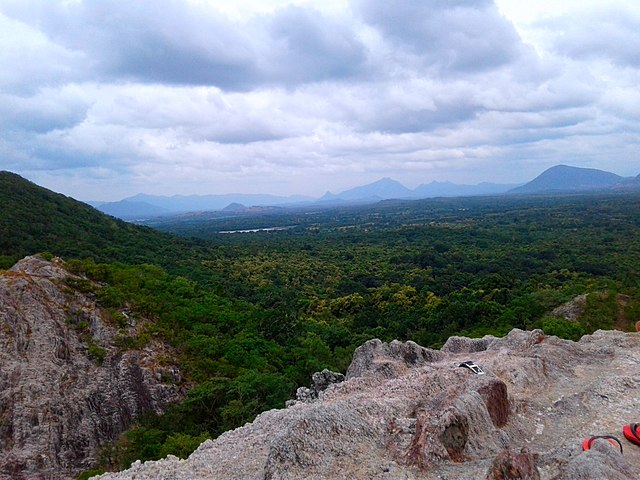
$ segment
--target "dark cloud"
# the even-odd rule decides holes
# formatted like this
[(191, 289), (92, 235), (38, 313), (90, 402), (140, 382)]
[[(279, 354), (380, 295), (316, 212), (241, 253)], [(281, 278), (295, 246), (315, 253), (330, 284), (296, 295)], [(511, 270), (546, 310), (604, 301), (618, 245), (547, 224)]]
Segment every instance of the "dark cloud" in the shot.
[(252, 143), (282, 140), (288, 137), (286, 135), (272, 131), (268, 126), (253, 126), (247, 125), (240, 129), (227, 129), (215, 132), (206, 136), (206, 140), (222, 144), (248, 144)]
[(0, 95), (0, 128), (5, 131), (14, 130), (22, 130), (38, 134), (70, 128), (80, 123), (85, 119), (89, 106), (87, 102), (77, 97), (71, 92), (56, 92), (44, 90), (33, 96)]
[(130, 80), (142, 82), (187, 85), (212, 85), (228, 90), (247, 90), (264, 85), (289, 85), (348, 77), (356, 74), (367, 58), (365, 50), (350, 28), (331, 21), (318, 12), (294, 6), (244, 23), (234, 22), (215, 10), (202, 5), (178, 0), (123, 2), (119, 0), (102, 0), (63, 4), (40, 1), (15, 3), (5, 11), (17, 18), (40, 26), (52, 40), (65, 48), (85, 54), (89, 61), (82, 67), (104, 80)]
[(249, 36), (244, 35), (240, 27), (229, 22), (214, 10), (207, 9), (176, 0), (168, 0), (161, 3), (146, 0), (123, 2), (115, 0), (66, 3), (35, 1), (11, 4), (5, 11), (24, 21), (39, 25), (52, 40), (67, 49), (84, 53), (89, 60), (83, 67), (97, 77), (106, 80), (132, 80), (155, 83), (194, 84), (208, 84), (239, 88), (246, 86), (256, 76), (255, 57)]
[(2, 4), (0, 5), (0, 92), (6, 95), (13, 94), (21, 96), (28, 96), (36, 93), (39, 88), (64, 84), (68, 81), (87, 77), (83, 74), (87, 59), (81, 52), (74, 52), (56, 44), (39, 30), (37, 25), (31, 26), (2, 14)]
[(521, 41), (512, 24), (502, 17), (494, 3), (489, 0), (461, 1), (431, 0), (400, 0), (392, 2), (383, 2), (376, 0), (356, 0), (354, 4), (364, 21), (375, 27), (386, 37), (392, 40), (399, 48), (403, 48), (424, 59), (431, 66), (444, 73), (459, 72), (481, 72), (501, 66), (515, 60), (521, 51)]
[[(507, 127), (500, 129), (500, 140), (496, 140), (496, 144), (500, 144), (512, 148), (520, 148), (525, 144), (533, 144), (571, 137), (577, 133), (583, 133), (589, 130), (588, 123), (592, 120), (592, 116), (583, 111), (567, 111), (565, 112), (550, 112), (515, 114), (507, 114), (503, 120)], [(492, 121), (488, 117), (486, 121)]]
[(452, 102), (436, 100), (431, 108), (413, 108), (400, 105), (380, 105), (380, 109), (363, 125), (368, 130), (374, 130), (394, 134), (424, 132), (470, 120), (475, 118), (481, 107), (457, 98), (458, 101)]
[[(107, 168), (112, 171), (125, 171), (141, 159), (122, 129), (112, 128), (112, 132), (107, 129), (87, 132), (76, 126), (75, 130), (50, 132), (29, 138), (29, 160), (24, 163), (30, 166), (29, 170), (45, 170), (49, 171), (90, 168)], [(121, 130), (119, 136), (117, 130)]]
[(0, 141), (1, 169), (6, 169), (17, 172), (30, 171), (53, 171), (94, 167), (111, 164), (113, 160), (112, 156), (96, 155), (88, 155), (85, 150), (62, 145), (45, 135), (35, 135), (31, 132), (14, 130), (12, 131), (4, 131)]
[(359, 75), (367, 60), (365, 46), (355, 37), (352, 26), (327, 21), (319, 12), (299, 7), (290, 7), (277, 13), (270, 23), (269, 33), (274, 45), (271, 59), (272, 65), (265, 67), (275, 77), (287, 83), (297, 83), (335, 79), (346, 79)]

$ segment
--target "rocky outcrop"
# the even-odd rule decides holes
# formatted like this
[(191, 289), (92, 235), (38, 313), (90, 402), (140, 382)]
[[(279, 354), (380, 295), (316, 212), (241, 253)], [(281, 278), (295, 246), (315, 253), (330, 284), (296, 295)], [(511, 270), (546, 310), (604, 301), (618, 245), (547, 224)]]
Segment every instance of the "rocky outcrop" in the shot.
[[(102, 475), (100, 480), (275, 479), (390, 479), (591, 480), (640, 478), (640, 448), (622, 439), (622, 425), (639, 421), (637, 405), (640, 394), (640, 334), (601, 330), (577, 343), (544, 336), (541, 330), (530, 332), (515, 330), (503, 338), (488, 336), (481, 339), (451, 338), (440, 351), (427, 349), (413, 343), (370, 341), (357, 349), (345, 380), (320, 391), (315, 401), (293, 402), (289, 408), (264, 412), (252, 423), (203, 443), (186, 461), (171, 457), (157, 462), (135, 463), (128, 471)], [(582, 452), (581, 441), (591, 435), (617, 435), (624, 444), (624, 454), (604, 441), (596, 441), (588, 452)], [(470, 359), (482, 368), (485, 374), (477, 374), (459, 364)]]
[(423, 366), (441, 358), (441, 353), (435, 350), (424, 348), (411, 341), (405, 343), (395, 340), (388, 344), (376, 339), (367, 342), (356, 350), (352, 361), (347, 371), (346, 378), (353, 378), (367, 376), (390, 378), (398, 377), (414, 367)]
[(111, 442), (141, 414), (151, 410), (161, 412), (166, 403), (181, 398), (180, 373), (173, 365), (161, 365), (158, 359), (168, 349), (158, 341), (141, 350), (122, 350), (114, 346), (117, 335), (136, 329), (131, 325), (117, 326), (97, 304), (90, 288), (78, 289), (79, 285), (92, 287), (88, 280), (68, 273), (59, 259), (50, 262), (38, 257), (27, 257), (9, 271), (0, 273), (0, 480), (74, 478), (79, 472), (95, 463), (99, 447), (106, 442)]
[(315, 372), (312, 376), (311, 388), (303, 387), (298, 387), (296, 394), (296, 400), (287, 401), (287, 406), (293, 405), (296, 401), (307, 402), (313, 401), (319, 398), (321, 392), (325, 391), (330, 385), (339, 383), (345, 380), (345, 375), (325, 369), (320, 372)]
[(571, 300), (559, 306), (552, 310), (551, 315), (555, 317), (560, 317), (570, 321), (576, 321), (581, 316), (585, 309), (587, 304), (587, 294), (583, 294), (577, 296)]

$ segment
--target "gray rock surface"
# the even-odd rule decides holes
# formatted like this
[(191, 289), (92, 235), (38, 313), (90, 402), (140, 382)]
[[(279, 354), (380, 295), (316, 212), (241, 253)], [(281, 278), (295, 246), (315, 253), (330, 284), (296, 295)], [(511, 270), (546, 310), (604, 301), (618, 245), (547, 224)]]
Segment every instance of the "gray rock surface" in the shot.
[[(136, 463), (125, 472), (102, 475), (100, 480), (291, 479), (404, 479), (571, 480), (640, 479), (640, 448), (625, 441), (621, 433), (622, 425), (639, 420), (640, 370), (640, 334), (601, 330), (577, 343), (546, 336), (539, 330), (529, 332), (514, 330), (504, 338), (486, 337), (480, 341), (455, 337), (440, 351), (424, 349), (412, 342), (387, 344), (374, 339), (356, 350), (346, 381), (330, 385), (314, 402), (296, 402), (289, 408), (262, 413), (254, 422), (203, 443), (186, 461), (172, 457), (154, 462)], [(582, 453), (581, 441), (591, 435), (616, 435), (624, 444), (624, 455), (604, 442), (596, 441), (592, 449)], [(457, 365), (471, 359), (487, 372), (480, 376)]]
[(402, 342), (395, 340), (388, 344), (377, 339), (368, 341), (356, 349), (353, 359), (346, 373), (346, 379), (364, 376), (371, 376), (393, 378), (405, 373), (410, 369), (428, 364), (442, 357), (441, 351), (424, 348), (412, 341)]
[[(98, 306), (90, 293), (82, 293), (73, 287), (75, 281), (88, 284), (88, 280), (68, 274), (60, 260), (50, 262), (38, 257), (28, 257), (6, 272), (0, 272), (0, 480), (71, 479), (95, 462), (99, 445), (112, 441), (142, 413), (151, 410), (160, 412), (167, 402), (181, 398), (179, 370), (170, 365), (161, 365), (157, 358), (169, 351), (157, 341), (140, 351), (121, 351), (113, 345), (119, 329)], [(163, 384), (161, 379), (171, 378), (174, 382)]]
[(314, 401), (319, 398), (320, 394), (327, 389), (330, 385), (344, 381), (345, 377), (343, 374), (325, 369), (320, 372), (315, 372), (312, 376), (312, 380), (311, 387), (298, 387), (296, 394), (296, 400), (287, 401), (287, 406), (292, 406), (296, 401), (305, 402), (309, 402)]
[(587, 294), (577, 296), (571, 300), (555, 308), (551, 313), (554, 317), (561, 317), (567, 320), (572, 321), (576, 321), (580, 316), (583, 312), (586, 306), (587, 302)]

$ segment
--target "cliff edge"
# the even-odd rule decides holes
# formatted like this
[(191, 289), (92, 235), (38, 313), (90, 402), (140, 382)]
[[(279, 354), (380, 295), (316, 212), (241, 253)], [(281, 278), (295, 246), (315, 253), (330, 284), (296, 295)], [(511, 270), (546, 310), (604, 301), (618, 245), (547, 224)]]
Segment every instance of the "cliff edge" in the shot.
[[(69, 273), (61, 260), (48, 261), (38, 256), (25, 258), (8, 271), (0, 272), (0, 480), (69, 479), (96, 463), (99, 446), (112, 441), (142, 413), (152, 410), (160, 412), (167, 403), (183, 397), (179, 387), (180, 373), (173, 365), (161, 365), (158, 359), (168, 347), (155, 342), (140, 350), (127, 350), (116, 347), (116, 338), (122, 331), (136, 329), (131, 325), (117, 325), (96, 302), (95, 296), (77, 286), (91, 286), (88, 280)], [(175, 382), (163, 383), (160, 378), (174, 378)]]
[[(640, 334), (601, 330), (576, 342), (546, 336), (539, 330), (530, 332), (515, 330), (502, 339), (488, 336), (478, 340), (452, 336), (441, 350), (430, 350), (413, 343), (369, 341), (357, 349), (345, 380), (330, 385), (323, 390), (302, 389), (299, 401), (291, 402), (289, 408), (264, 412), (251, 423), (203, 443), (186, 461), (171, 457), (159, 461), (133, 464), (128, 471), (101, 475), (100, 480), (283, 479), (373, 479), (380, 480), (457, 479), (490, 480), (524, 479), (619, 480), (640, 477), (640, 448), (622, 438), (622, 426), (639, 420), (640, 372)], [(600, 439), (588, 451), (582, 452), (582, 439), (595, 435), (614, 435), (620, 439), (624, 452)], [(482, 375), (459, 365), (469, 359), (483, 369)]]

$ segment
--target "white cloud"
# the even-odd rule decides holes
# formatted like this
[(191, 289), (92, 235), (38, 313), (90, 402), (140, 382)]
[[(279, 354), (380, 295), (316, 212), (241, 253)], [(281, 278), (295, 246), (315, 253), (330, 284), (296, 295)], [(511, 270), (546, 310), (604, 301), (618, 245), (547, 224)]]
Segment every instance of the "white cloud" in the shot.
[(0, 91), (27, 95), (40, 86), (57, 85), (82, 76), (83, 72), (82, 64), (88, 60), (82, 54), (65, 48), (51, 41), (45, 34), (34, 27), (17, 20), (12, 19), (0, 13), (0, 66)]
[(524, 182), (553, 164), (566, 163), (610, 170), (623, 175), (638, 175), (635, 153), (640, 139), (637, 53), (633, 49), (640, 23), (639, 7), (629, 0), (545, 3), (504, 0), (399, 2), (286, 0), (252, 2), (185, 0), (122, 2), (114, 0), (63, 2), (47, 0), (0, 0), (0, 61), (5, 65), (0, 74), (0, 166), (41, 180), (65, 192), (87, 198), (119, 198), (141, 191), (160, 194), (246, 192), (323, 194), (326, 189), (340, 190), (389, 175), (412, 186), (436, 179), (472, 183), (483, 181)]
[(85, 55), (90, 61), (77, 68), (109, 81), (121, 80), (182, 85), (214, 85), (227, 90), (245, 91), (263, 85), (289, 85), (357, 75), (366, 58), (364, 50), (348, 23), (341, 22), (314, 9), (289, 6), (272, 12), (265, 16), (233, 20), (208, 3), (167, 0), (160, 5), (152, 0), (129, 2), (106, 0), (65, 3), (40, 0), (7, 3), (6, 11), (21, 21), (38, 27), (62, 48)]
[(560, 34), (553, 35), (553, 49), (560, 54), (576, 59), (600, 59), (608, 61), (621, 67), (629, 67), (636, 68), (640, 67), (640, 52), (637, 47), (640, 43), (640, 10), (610, 7), (600, 8), (574, 15), (571, 22), (566, 24), (559, 19), (552, 19), (547, 22), (548, 26)]
[(436, 71), (443, 74), (481, 72), (497, 68), (514, 60), (520, 55), (521, 41), (512, 25), (501, 16), (494, 3), (488, 0), (442, 2), (437, 0), (382, 2), (374, 0), (357, 0), (357, 9), (365, 21), (379, 30), (400, 49), (407, 49)]

